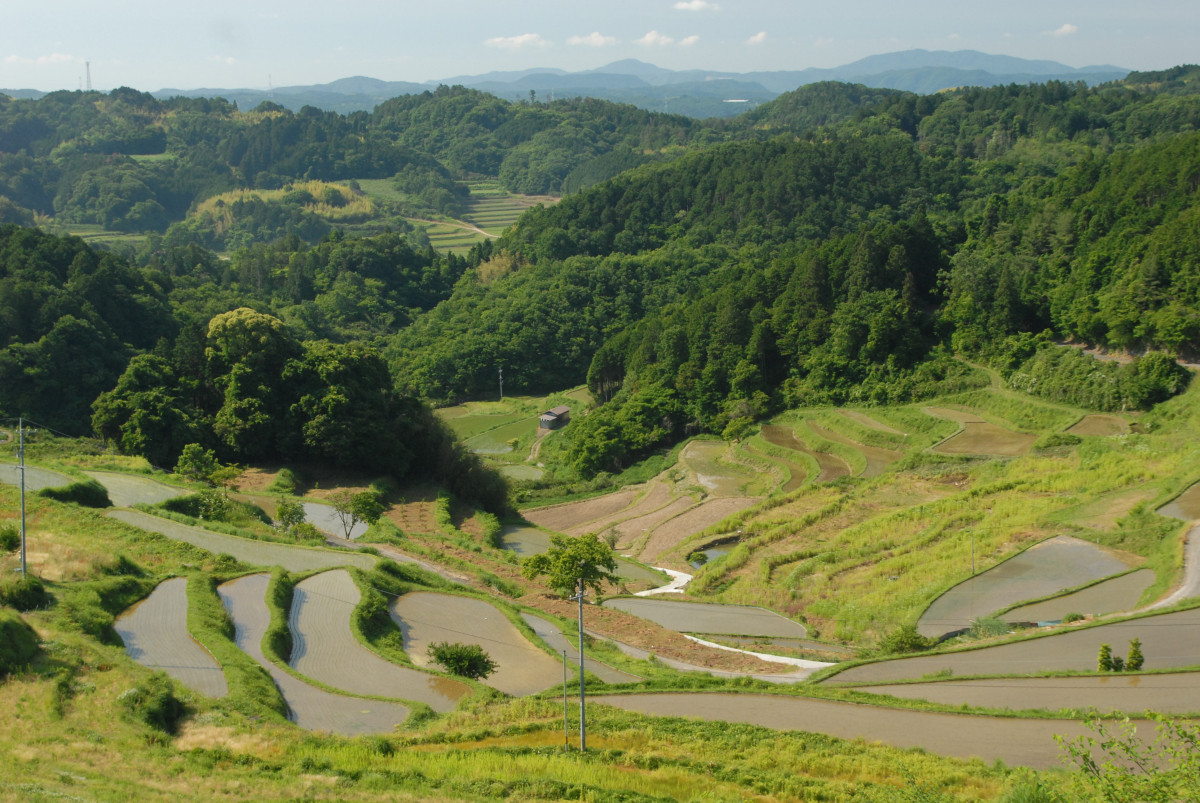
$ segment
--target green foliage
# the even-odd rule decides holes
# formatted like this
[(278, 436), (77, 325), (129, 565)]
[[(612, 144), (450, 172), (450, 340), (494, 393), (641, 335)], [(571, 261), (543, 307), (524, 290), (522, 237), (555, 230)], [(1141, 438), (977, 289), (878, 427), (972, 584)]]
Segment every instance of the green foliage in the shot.
[(880, 643), (880, 651), (885, 654), (898, 654), (920, 652), (930, 649), (937, 645), (937, 640), (920, 635), (915, 625), (907, 624), (901, 626), (884, 637)]
[(276, 515), (280, 528), (285, 532), (290, 532), (298, 525), (305, 522), (305, 512), (303, 504), (297, 500), (279, 499)]
[(137, 686), (129, 688), (117, 697), (117, 703), (127, 715), (166, 734), (175, 734), (179, 723), (187, 712), (186, 706), (175, 694), (171, 679), (165, 673), (155, 672)]
[(7, 577), (0, 578), (0, 605), (10, 607), (18, 611), (29, 611), (48, 607), (52, 599), (43, 582), (40, 578), (32, 575), (23, 576), (14, 573)]
[(1011, 626), (1006, 622), (1001, 619), (993, 617), (981, 617), (972, 620), (970, 631), (971, 636), (979, 639), (990, 638), (1007, 634), (1012, 630)]
[(1110, 411), (1145, 409), (1182, 391), (1187, 385), (1190, 376), (1186, 370), (1162, 353), (1151, 352), (1125, 365), (1114, 362), (1103, 362), (1075, 349), (1049, 346), (1041, 349), (1009, 377), (1009, 386), (1049, 399), (1091, 409)]
[(386, 508), (374, 491), (364, 491), (353, 494), (346, 490), (339, 490), (329, 496), (327, 501), (335, 510), (343, 529), (345, 538), (349, 538), (352, 531), (357, 524), (362, 523), (372, 524), (379, 520)]
[(1130, 643), (1129, 651), (1125, 663), (1126, 670), (1131, 671), (1139, 671), (1143, 668), (1145, 660), (1141, 647), (1140, 639), (1134, 638)]
[(239, 526), (244, 526), (254, 523), (271, 524), (271, 519), (258, 505), (233, 499), (214, 489), (210, 489), (201, 493), (171, 498), (158, 504), (157, 508), (200, 520), (226, 523)]
[(1058, 432), (1051, 432), (1038, 438), (1034, 445), (1034, 449), (1039, 450), (1047, 450), (1056, 448), (1076, 446), (1082, 442), (1082, 438), (1072, 433)]
[(499, 667), (479, 645), (458, 643), (436, 642), (429, 645), (427, 651), (429, 659), (441, 665), (448, 673), (476, 680), (484, 679)]
[(1072, 612), (1064, 615), (1061, 621), (1064, 623), (1071, 623), (1084, 620), (1085, 618), (1083, 614)]
[(215, 454), (211, 449), (204, 449), (199, 443), (189, 443), (183, 447), (173, 472), (187, 478), (199, 481), (210, 482), (213, 474), (219, 467), (219, 463)]
[(598, 595), (605, 583), (616, 583), (616, 560), (611, 548), (602, 542), (596, 534), (588, 534), (576, 538), (558, 534), (551, 534), (551, 546), (547, 552), (529, 557), (522, 563), (522, 574), (530, 580), (544, 575), (550, 588), (563, 597), (568, 597), (577, 591), (577, 582), (581, 582), (584, 590), (590, 589)]
[(32, 628), (13, 611), (0, 608), (0, 677), (16, 672), (29, 665), (40, 652), (40, 641)]
[(1113, 671), (1114, 667), (1111, 645), (1102, 643), (1099, 649), (1097, 663), (1097, 670), (1101, 672)]
[(292, 469), (285, 467), (279, 470), (275, 477), (267, 488), (267, 492), (292, 495), (301, 492), (304, 486), (304, 483), (300, 475)]
[(1074, 791), (1081, 796), (1111, 803), (1133, 803), (1137, 801), (1175, 801), (1200, 799), (1200, 731), (1194, 723), (1153, 714), (1149, 717), (1156, 723), (1154, 738), (1138, 733), (1135, 724), (1129, 721), (1109, 722), (1096, 713), (1086, 720), (1093, 736), (1082, 736), (1071, 742), (1059, 738), (1060, 746), (1065, 752), (1064, 760), (1080, 770), (1073, 779)]
[(61, 502), (77, 504), (82, 506), (96, 508), (104, 508), (111, 507), (112, 503), (104, 486), (94, 479), (89, 479), (75, 482), (65, 486), (58, 487), (44, 488), (38, 491), (38, 495)]
[(277, 567), (273, 572), (266, 593), (266, 597), (272, 620), (263, 639), (264, 653), (278, 662), (285, 664), (289, 663), (293, 647), (293, 637), (288, 623), (296, 581), (284, 570)]
[(20, 547), (21, 543), (20, 530), (16, 525), (8, 523), (4, 523), (0, 525), (0, 553), (4, 553), (16, 551)]

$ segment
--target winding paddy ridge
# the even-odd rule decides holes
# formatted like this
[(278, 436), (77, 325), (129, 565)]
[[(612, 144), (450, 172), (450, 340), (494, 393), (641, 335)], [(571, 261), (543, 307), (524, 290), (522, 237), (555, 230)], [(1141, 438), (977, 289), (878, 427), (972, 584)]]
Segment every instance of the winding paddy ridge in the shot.
[(1100, 644), (1105, 643), (1112, 645), (1114, 654), (1123, 655), (1130, 641), (1135, 638), (1141, 639), (1146, 670), (1193, 667), (1200, 664), (1200, 608), (1084, 628), (1070, 629), (1044, 637), (970, 650), (883, 661), (851, 668), (824, 680), (826, 684), (872, 683), (919, 678), (947, 673), (958, 676), (1024, 674), (1044, 672), (1095, 671)]
[[(556, 654), (561, 655), (566, 652), (568, 661), (577, 669), (578, 648), (564, 637), (559, 628), (541, 617), (528, 613), (522, 613), (522, 618), (534, 631)], [(640, 677), (620, 671), (593, 659), (585, 650), (584, 663), (585, 670), (608, 684), (633, 683), (644, 679)]]
[(805, 638), (808, 634), (805, 626), (766, 609), (747, 606), (710, 604), (656, 599), (623, 597), (604, 600), (603, 606), (621, 610), (679, 632), (749, 636)]
[(146, 599), (136, 604), (116, 619), (113, 626), (124, 644), (127, 655), (144, 666), (163, 671), (187, 687), (210, 697), (223, 697), (229, 692), (223, 670), (211, 654), (191, 638), (187, 629), (187, 578), (179, 577), (161, 582)]
[(1131, 566), (1113, 552), (1086, 541), (1060, 535), (1045, 541), (954, 587), (933, 602), (919, 619), (918, 630), (924, 636), (939, 636), (969, 627), (974, 618), (987, 616), (1024, 600), (1037, 599), (1126, 571)]
[(1006, 622), (1047, 622), (1060, 620), (1069, 613), (1098, 616), (1116, 612), (1130, 611), (1135, 608), (1143, 593), (1154, 581), (1155, 575), (1151, 569), (1140, 569), (1096, 584), (1073, 593), (1015, 608), (1000, 616)]
[(851, 473), (850, 468), (843, 459), (826, 452), (817, 452), (812, 450), (796, 436), (795, 430), (791, 427), (779, 425), (763, 425), (762, 430), (763, 437), (771, 444), (810, 456), (818, 463), (820, 470), (815, 482), (828, 482)]
[(346, 570), (336, 570), (315, 575), (296, 585), (289, 617), (289, 627), (294, 638), (290, 666), (298, 672), (331, 687), (356, 694), (405, 699), (425, 703), (438, 712), (452, 711), (459, 699), (469, 693), (469, 687), (462, 682), (395, 665), (363, 647), (354, 637), (350, 628), (350, 616), (362, 595)]
[(404, 648), (418, 666), (434, 666), (425, 652), (431, 644), (441, 642), (477, 644), (498, 664), (495, 672), (483, 680), (485, 684), (504, 692), (518, 696), (533, 694), (562, 683), (562, 663), (532, 644), (504, 614), (488, 602), (472, 598), (428, 592), (411, 592), (396, 599), (390, 608), (393, 619), (403, 632)]
[(119, 510), (108, 513), (110, 517), (151, 532), (155, 532), (171, 539), (188, 543), (216, 554), (227, 554), (244, 563), (255, 566), (279, 566), (290, 571), (308, 571), (349, 565), (364, 569), (371, 569), (377, 561), (373, 556), (361, 553), (265, 542), (218, 533), (132, 510)]
[(270, 614), (264, 597), (271, 577), (265, 574), (255, 574), (226, 583), (218, 588), (223, 604), (235, 624), (235, 644), (262, 665), (271, 676), (289, 709), (289, 719), (307, 730), (332, 732), (347, 735), (357, 735), (389, 732), (408, 717), (409, 709), (401, 704), (334, 694), (303, 682), (265, 658), (261, 645), (270, 622)]

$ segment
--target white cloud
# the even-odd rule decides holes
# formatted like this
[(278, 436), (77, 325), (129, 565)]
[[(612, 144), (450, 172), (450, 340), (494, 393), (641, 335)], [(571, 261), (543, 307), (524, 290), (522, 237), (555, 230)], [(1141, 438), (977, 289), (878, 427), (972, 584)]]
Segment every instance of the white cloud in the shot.
[(1078, 26), (1067, 23), (1056, 30), (1050, 33), (1050, 35), (1057, 37), (1069, 36), (1075, 34), (1078, 30)]
[(550, 43), (538, 34), (534, 33), (528, 33), (509, 37), (497, 37), (491, 38), (485, 41), (486, 46), (512, 50), (522, 49), (528, 47), (542, 47), (546, 46)]
[(814, 47), (818, 47), (823, 48), (832, 46), (835, 41), (833, 38), (827, 37), (820, 37), (814, 40)]
[(683, 47), (689, 47), (699, 42), (700, 38), (698, 35), (692, 35), (680, 40), (679, 45)]
[(946, 37), (948, 40), (955, 41), (960, 39), (960, 35), (957, 33), (952, 33)]
[(214, 55), (209, 58), (209, 61), (230, 66), (234, 65), (236, 62), (236, 58), (227, 56)]
[(673, 44), (675, 40), (671, 37), (661, 34), (656, 30), (652, 30), (644, 36), (636, 41), (637, 44), (648, 46), (665, 46)]
[(81, 59), (67, 54), (57, 53), (53, 53), (32, 58), (24, 57), (16, 55), (9, 55), (4, 58), (4, 63), (9, 64), (35, 64), (39, 65), (72, 63), (81, 61)]
[(746, 41), (749, 45), (755, 46), (763, 44), (767, 40), (767, 35), (765, 31), (761, 31), (748, 38)]
[(674, 9), (684, 11), (689, 11), (718, 10), (719, 6), (706, 0), (680, 0), (673, 5)]
[(618, 40), (614, 37), (603, 35), (598, 32), (593, 32), (585, 36), (572, 36), (567, 39), (567, 44), (595, 47), (611, 46), (617, 44)]

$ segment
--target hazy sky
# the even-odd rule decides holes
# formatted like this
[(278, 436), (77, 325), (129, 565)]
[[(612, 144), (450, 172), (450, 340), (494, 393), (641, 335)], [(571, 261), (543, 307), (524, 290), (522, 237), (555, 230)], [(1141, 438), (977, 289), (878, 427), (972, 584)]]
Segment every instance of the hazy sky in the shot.
[(745, 71), (839, 66), (866, 56), (907, 49), (968, 50), (1058, 61), (1074, 67), (1104, 64), (1143, 70), (1200, 62), (1200, 3), (1195, 0), (991, 0), (927, 0), (911, 4), (894, 0), (616, 0), (322, 0), (211, 0), (199, 3), (158, 0), (4, 0), (0, 10), (0, 88), (80, 89), (90, 61), (93, 88), (107, 90), (124, 85), (147, 91), (163, 88), (258, 87), (321, 83), (359, 74), (386, 80), (422, 81), (490, 71), (545, 67), (591, 69), (622, 58), (637, 58), (663, 67)]

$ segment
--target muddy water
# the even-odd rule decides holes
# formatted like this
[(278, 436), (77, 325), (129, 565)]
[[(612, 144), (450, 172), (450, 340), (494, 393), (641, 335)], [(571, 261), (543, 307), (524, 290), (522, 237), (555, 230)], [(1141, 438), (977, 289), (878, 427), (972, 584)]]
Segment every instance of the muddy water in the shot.
[[(507, 526), (501, 532), (500, 538), (501, 548), (515, 552), (519, 556), (524, 557), (543, 553), (550, 548), (550, 536), (543, 531), (528, 527), (516, 526)], [(639, 564), (618, 557), (618, 575), (631, 582), (649, 582), (657, 585), (663, 582), (663, 577)]]
[(1200, 519), (1200, 482), (1189, 487), (1180, 495), (1156, 511), (1161, 515), (1188, 521)]
[(418, 666), (434, 669), (440, 668), (430, 660), (426, 652), (431, 644), (441, 642), (476, 644), (482, 648), (497, 665), (495, 672), (481, 681), (487, 685), (512, 695), (523, 696), (532, 694), (562, 683), (562, 663), (533, 645), (500, 610), (485, 601), (465, 597), (427, 592), (411, 592), (392, 601), (390, 612), (403, 633), (404, 649)]
[(1129, 566), (1107, 551), (1092, 543), (1068, 537), (1056, 537), (1036, 545), (1012, 558), (958, 585), (934, 601), (918, 621), (918, 631), (924, 636), (937, 636), (968, 627), (975, 618), (988, 616), (1023, 600), (1036, 599), (1126, 571)]
[(1155, 579), (1154, 571), (1143, 569), (1102, 582), (1068, 595), (1013, 609), (1002, 616), (1004, 620), (1010, 622), (1030, 621), (1034, 622), (1058, 620), (1069, 613), (1100, 615), (1121, 611), (1129, 611), (1135, 608), (1143, 593)]
[(264, 574), (256, 574), (243, 577), (220, 586), (218, 592), (235, 626), (235, 643), (270, 674), (288, 707), (290, 720), (306, 730), (333, 732), (348, 735), (388, 733), (408, 717), (409, 709), (400, 704), (334, 694), (310, 685), (290, 674), (266, 659), (261, 644), (270, 623), (270, 614), (264, 597), (271, 576)]
[[(521, 613), (522, 618), (546, 644), (560, 657), (565, 650), (567, 656), (569, 677), (577, 675), (578, 647), (566, 639), (557, 626), (538, 616), (528, 613)], [(609, 684), (632, 683), (642, 681), (641, 677), (623, 672), (591, 658), (585, 648), (584, 669)]]
[(766, 440), (774, 445), (793, 450), (813, 457), (818, 463), (820, 470), (815, 482), (827, 482), (850, 474), (849, 466), (842, 460), (831, 454), (811, 451), (801, 440), (797, 439), (792, 428), (778, 425), (763, 425), (762, 434)]
[(187, 629), (187, 613), (186, 578), (179, 577), (164, 581), (144, 600), (138, 603), (117, 618), (113, 627), (124, 642), (126, 654), (144, 666), (162, 670), (188, 687), (210, 697), (223, 697), (229, 692), (223, 670), (210, 653), (192, 639)]
[(850, 446), (863, 454), (866, 460), (866, 465), (862, 477), (873, 477), (881, 475), (888, 465), (903, 457), (901, 453), (897, 451), (861, 444), (850, 439), (840, 433), (825, 429), (811, 422), (807, 425), (817, 435), (830, 441)]
[[(598, 695), (591, 701), (651, 715), (696, 717), (703, 720), (748, 723), (778, 730), (795, 730), (822, 733), (845, 739), (865, 739), (903, 748), (920, 748), (943, 755), (997, 761), (1036, 768), (1061, 767), (1060, 750), (1054, 738), (1058, 733), (1070, 739), (1090, 733), (1082, 723), (1067, 721), (986, 717), (891, 709), (850, 703), (768, 695), (683, 693), (671, 694)], [(1154, 723), (1139, 721), (1135, 724), (1152, 732)]]
[(684, 450), (681, 455), (682, 460), (694, 471), (701, 486), (713, 496), (740, 496), (750, 477), (735, 467), (719, 463), (718, 459), (728, 451), (729, 445), (722, 441), (692, 441)]
[(722, 547), (714, 547), (698, 551), (706, 557), (703, 561), (695, 560), (689, 562), (692, 567), (698, 569), (733, 550), (733, 546), (724, 546)]
[(803, 625), (766, 609), (745, 606), (721, 605), (642, 598), (623, 597), (606, 600), (603, 606), (619, 609), (679, 632), (749, 636), (772, 636), (802, 638), (808, 635)]
[(290, 666), (298, 672), (333, 688), (357, 694), (405, 699), (426, 703), (437, 712), (452, 711), (459, 699), (469, 694), (470, 688), (462, 682), (390, 663), (361, 645), (350, 631), (350, 616), (362, 596), (346, 570), (334, 570), (309, 577), (296, 586), (288, 623), (294, 637)]

